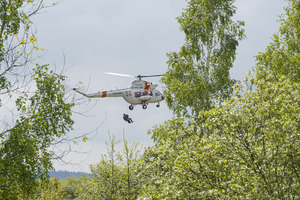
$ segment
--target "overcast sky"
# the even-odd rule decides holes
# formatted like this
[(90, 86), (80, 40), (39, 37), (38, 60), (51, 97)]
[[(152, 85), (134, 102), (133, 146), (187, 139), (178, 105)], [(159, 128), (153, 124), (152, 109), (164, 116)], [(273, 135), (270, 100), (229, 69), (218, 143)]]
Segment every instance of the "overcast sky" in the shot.
[[(34, 23), (38, 32), (39, 46), (46, 49), (46, 54), (38, 63), (43, 64), (48, 63), (62, 66), (64, 62), (63, 55), (65, 55), (66, 74), (69, 80), (68, 84), (71, 89), (79, 82), (83, 82), (83, 86), (89, 84), (88, 92), (94, 92), (128, 87), (132, 79), (128, 78), (105, 75), (104, 72), (112, 72), (136, 75), (162, 74), (167, 70), (166, 59), (166, 52), (177, 51), (184, 42), (184, 35), (180, 30), (176, 19), (187, 5), (185, 0), (84, 0), (65, 0), (58, 5), (41, 14), (34, 17)], [(121, 140), (124, 132), (127, 139), (130, 143), (139, 142), (145, 146), (151, 145), (152, 141), (146, 131), (156, 125), (161, 124), (172, 117), (172, 112), (168, 110), (166, 104), (162, 103), (160, 109), (151, 104), (145, 111), (139, 105), (132, 111), (128, 111), (128, 104), (121, 98), (105, 98), (91, 101), (96, 105), (87, 113), (88, 117), (74, 114), (75, 130), (70, 133), (70, 137), (80, 134), (90, 132), (103, 123), (95, 136), (87, 142), (72, 146), (74, 150), (89, 151), (83, 154), (71, 153), (64, 159), (78, 165), (63, 165), (55, 163), (56, 170), (89, 171), (89, 164), (94, 164), (100, 161), (100, 155), (106, 152), (105, 141), (108, 141), (108, 133), (114, 135), (117, 139)], [(237, 10), (236, 19), (245, 21), (247, 39), (241, 41), (238, 50), (237, 58), (231, 73), (232, 78), (242, 80), (248, 71), (254, 64), (254, 56), (265, 49), (269, 42), (271, 37), (278, 29), (277, 16), (283, 13), (284, 0), (239, 0), (236, 4)], [(133, 120), (134, 124), (128, 124), (122, 120), (123, 113), (129, 113)], [(80, 105), (75, 108), (76, 112), (87, 109), (89, 105)], [(159, 78), (146, 79), (155, 83), (159, 83)]]

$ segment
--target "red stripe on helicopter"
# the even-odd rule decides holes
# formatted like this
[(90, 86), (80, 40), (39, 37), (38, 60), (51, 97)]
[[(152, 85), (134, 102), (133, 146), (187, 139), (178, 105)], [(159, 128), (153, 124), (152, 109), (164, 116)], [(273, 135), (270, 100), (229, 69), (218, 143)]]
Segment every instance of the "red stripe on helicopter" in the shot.
[(106, 97), (107, 95), (107, 91), (103, 91), (101, 95), (101, 97)]
[(152, 84), (146, 81), (145, 82), (144, 90), (149, 90), (151, 85)]

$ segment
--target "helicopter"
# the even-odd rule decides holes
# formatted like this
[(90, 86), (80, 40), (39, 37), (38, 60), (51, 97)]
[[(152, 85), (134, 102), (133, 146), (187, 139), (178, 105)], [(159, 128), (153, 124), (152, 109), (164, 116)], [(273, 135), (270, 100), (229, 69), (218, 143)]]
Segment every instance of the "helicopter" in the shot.
[(123, 98), (126, 102), (130, 104), (129, 106), (129, 110), (133, 110), (135, 105), (142, 105), (143, 110), (144, 109), (148, 109), (147, 108), (148, 103), (157, 103), (156, 107), (160, 107), (160, 102), (164, 100), (166, 98), (165, 97), (160, 91), (156, 89), (158, 85), (141, 79), (143, 78), (164, 76), (162, 75), (150, 75), (144, 76), (142, 75), (134, 76), (126, 74), (122, 74), (109, 72), (104, 73), (106, 74), (120, 76), (136, 78), (136, 80), (131, 81), (131, 85), (129, 88), (121, 89), (106, 91), (102, 91), (95, 93), (86, 94), (82, 92), (75, 88), (73, 90), (84, 96), (88, 98), (94, 98), (117, 97), (123, 97)]

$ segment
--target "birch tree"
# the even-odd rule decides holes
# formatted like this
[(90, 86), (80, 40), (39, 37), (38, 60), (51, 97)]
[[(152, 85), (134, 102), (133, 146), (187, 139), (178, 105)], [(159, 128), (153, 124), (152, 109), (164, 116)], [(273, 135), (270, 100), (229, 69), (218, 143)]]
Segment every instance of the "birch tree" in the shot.
[(166, 101), (170, 109), (172, 109), (176, 115), (180, 115), (191, 118), (197, 118), (199, 111), (210, 109), (213, 104), (217, 104), (230, 97), (232, 91), (232, 87), (235, 81), (230, 78), (229, 70), (232, 68), (235, 58), (238, 41), (244, 38), (244, 31), (241, 27), (245, 24), (241, 21), (233, 21), (233, 17), (237, 9), (233, 6), (234, 0), (191, 0), (181, 16), (177, 18), (180, 25), (180, 29), (185, 33), (185, 43), (178, 52), (171, 52), (167, 54), (168, 58), (168, 70), (162, 80), (165, 85), (165, 89)]

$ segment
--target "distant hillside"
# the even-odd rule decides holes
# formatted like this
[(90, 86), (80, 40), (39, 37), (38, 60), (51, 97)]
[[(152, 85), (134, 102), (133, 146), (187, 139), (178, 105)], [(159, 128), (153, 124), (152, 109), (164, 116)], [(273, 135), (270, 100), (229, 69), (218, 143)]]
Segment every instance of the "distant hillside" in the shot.
[(84, 174), (88, 175), (89, 177), (90, 175), (91, 174), (81, 172), (77, 172), (63, 171), (51, 171), (49, 173), (51, 178), (52, 177), (56, 177), (58, 179), (62, 179), (64, 180), (71, 176), (75, 176), (73, 177), (78, 178)]

